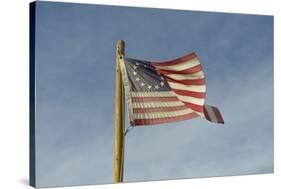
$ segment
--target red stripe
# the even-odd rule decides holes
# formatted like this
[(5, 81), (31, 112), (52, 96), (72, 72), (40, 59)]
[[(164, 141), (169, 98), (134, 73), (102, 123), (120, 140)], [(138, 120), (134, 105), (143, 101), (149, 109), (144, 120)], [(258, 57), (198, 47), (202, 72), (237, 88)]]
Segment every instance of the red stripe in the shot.
[(197, 57), (195, 53), (193, 51), (193, 53), (185, 55), (185, 56), (177, 58), (176, 59), (162, 62), (154, 62), (154, 61), (150, 63), (154, 66), (167, 66), (179, 64), (183, 62), (185, 62), (189, 60), (193, 59)]
[(198, 105), (187, 102), (182, 102), (184, 103), (193, 110), (199, 112), (203, 112), (204, 110), (203, 111), (203, 106)]
[(159, 102), (163, 101), (165, 102), (170, 101), (168, 102), (173, 101), (179, 101), (179, 99), (175, 96), (171, 97), (132, 97), (132, 102), (138, 102), (136, 103), (143, 102)]
[(218, 121), (218, 123), (224, 123), (224, 121), (219, 111), (216, 107), (212, 107), (213, 110), (215, 114)]
[(134, 125), (147, 125), (158, 124), (172, 122), (185, 120), (190, 119), (191, 119), (199, 116), (194, 112), (184, 115), (172, 117), (165, 118), (151, 119), (138, 119), (134, 120)]
[(209, 115), (205, 106), (203, 107), (204, 113), (204, 115), (207, 120), (211, 121), (211, 119)]
[(177, 111), (187, 109), (188, 107), (184, 105), (180, 106), (166, 107), (162, 107), (146, 108), (133, 108), (133, 113), (149, 113), (158, 112), (162, 112)]
[(205, 98), (206, 94), (207, 93), (196, 92), (188, 91), (184, 90), (172, 89), (176, 94), (180, 95), (193, 97), (198, 98)]
[(199, 63), (199, 65), (183, 70), (179, 71), (167, 70), (163, 69), (163, 71), (160, 66), (156, 68), (160, 73), (165, 75), (168, 74), (166, 75), (173, 74), (191, 74), (201, 71), (202, 69), (201, 65)]
[(164, 78), (168, 81), (178, 83), (186, 85), (205, 85), (205, 79), (198, 79), (190, 80), (192, 79), (180, 80), (176, 80), (169, 78)]

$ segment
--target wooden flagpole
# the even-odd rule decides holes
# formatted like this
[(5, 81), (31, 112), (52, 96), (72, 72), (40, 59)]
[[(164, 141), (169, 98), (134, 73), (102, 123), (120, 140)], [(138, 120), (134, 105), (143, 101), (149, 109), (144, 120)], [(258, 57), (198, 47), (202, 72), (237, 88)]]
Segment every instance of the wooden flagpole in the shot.
[(114, 181), (117, 182), (123, 182), (123, 175), (124, 153), (124, 129), (125, 127), (124, 122), (125, 124), (124, 117), (124, 89), (121, 74), (120, 63), (120, 59), (123, 58), (125, 51), (125, 42), (122, 40), (118, 40), (116, 46), (116, 80), (115, 101), (115, 130), (114, 135), (115, 139), (114, 144)]

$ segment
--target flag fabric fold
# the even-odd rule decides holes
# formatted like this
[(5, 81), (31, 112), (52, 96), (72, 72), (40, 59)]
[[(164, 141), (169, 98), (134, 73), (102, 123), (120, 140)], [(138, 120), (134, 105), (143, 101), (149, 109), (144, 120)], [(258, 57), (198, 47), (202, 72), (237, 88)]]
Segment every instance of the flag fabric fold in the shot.
[(192, 53), (173, 60), (161, 62), (155, 62), (139, 60), (125, 57), (121, 57), (120, 65), (122, 74), (122, 78), (125, 90), (125, 94), (130, 123), (132, 126), (141, 125), (149, 125), (165, 123), (186, 120), (198, 117), (204, 118), (211, 122), (218, 123), (225, 123), (218, 108), (211, 106), (205, 104), (206, 90), (206, 86), (205, 79), (201, 64), (195, 53)]

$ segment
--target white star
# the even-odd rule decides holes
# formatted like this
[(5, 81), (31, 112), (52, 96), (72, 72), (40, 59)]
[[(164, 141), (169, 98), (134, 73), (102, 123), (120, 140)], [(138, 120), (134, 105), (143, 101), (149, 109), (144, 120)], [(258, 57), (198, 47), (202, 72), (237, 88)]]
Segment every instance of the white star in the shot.
[(137, 69), (137, 66), (134, 65), (133, 68), (136, 69)]
[(160, 83), (161, 86), (164, 86), (164, 82), (162, 80)]
[(145, 69), (147, 66), (145, 63), (144, 65)]
[(140, 81), (140, 78), (138, 77), (136, 77), (136, 81)]
[(164, 79), (161, 75), (160, 79), (161, 77), (161, 80), (165, 80)]
[(152, 86), (150, 85), (148, 85), (148, 89), (151, 89)]
[(140, 85), (143, 86), (146, 84), (142, 82), (141, 83)]
[(136, 65), (139, 66), (139, 63), (137, 61)]
[(133, 75), (137, 75), (137, 72), (135, 71), (134, 70)]
[(159, 89), (159, 86), (157, 85), (155, 85), (155, 89)]

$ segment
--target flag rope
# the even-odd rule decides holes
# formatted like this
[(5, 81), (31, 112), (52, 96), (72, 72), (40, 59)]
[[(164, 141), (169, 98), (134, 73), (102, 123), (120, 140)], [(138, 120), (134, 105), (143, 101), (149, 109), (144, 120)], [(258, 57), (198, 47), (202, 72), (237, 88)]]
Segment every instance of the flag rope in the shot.
[(135, 126), (129, 125), (131, 126), (127, 127), (124, 133), (124, 136), (126, 136), (128, 132), (132, 130), (134, 127)]

